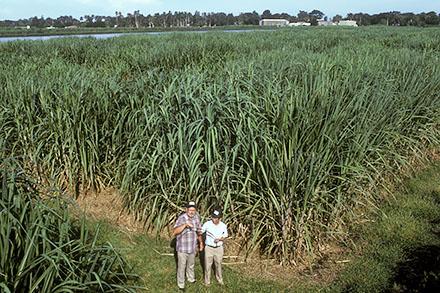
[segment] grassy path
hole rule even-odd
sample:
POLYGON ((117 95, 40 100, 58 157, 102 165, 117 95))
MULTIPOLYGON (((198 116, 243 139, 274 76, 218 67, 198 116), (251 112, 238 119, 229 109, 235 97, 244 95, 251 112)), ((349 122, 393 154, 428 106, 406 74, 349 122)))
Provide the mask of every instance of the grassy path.
MULTIPOLYGON (((382 209, 371 223, 357 228, 353 233, 355 247, 347 257, 350 262, 331 286, 309 284, 304 281, 298 282, 294 275, 290 286, 288 280, 284 283, 253 278, 244 275, 232 266, 225 267, 225 287, 221 287, 214 283, 208 289, 203 286, 200 264, 196 265, 197 284, 187 284, 187 292, 364 292, 417 292, 426 292, 439 289, 440 277, 440 164, 437 164, 407 182, 400 192, 392 199, 382 205, 382 209)), ((124 233, 110 225, 103 223, 101 227, 104 236, 103 241, 108 241, 121 248, 142 279, 138 284, 145 287, 147 292, 175 292, 175 265, 173 256, 160 255, 155 251, 170 252, 169 243, 163 240, 155 240, 144 235, 132 236, 124 233)))
POLYGON ((356 257, 351 265, 340 275, 339 279, 329 291, 336 292, 440 292, 440 164, 437 164, 405 183, 402 191, 396 195, 394 199, 383 205, 381 211, 373 224, 360 227, 354 234, 359 238, 355 240, 357 247, 356 252, 361 253, 361 257, 356 257))
MULTIPOLYGON (((118 247, 123 247, 123 253, 134 267, 136 273, 140 275, 142 279, 138 284, 145 287, 147 292, 177 292, 175 276, 175 264, 173 256, 165 255, 159 255, 156 251, 164 253, 170 253, 171 249, 168 242, 161 240, 155 240, 143 235, 130 237, 108 225, 103 223, 101 228, 105 230, 103 234, 106 239, 118 247)), ((260 280, 253 278, 247 277, 234 270, 229 267, 224 267, 224 276, 226 285, 224 287, 217 285, 214 279, 209 289, 203 285, 203 276, 199 260, 196 260, 196 284, 187 284, 187 288, 186 292, 281 292, 290 290, 284 285, 273 282, 260 280)), ((300 287, 309 292, 311 288, 300 287)), ((298 292, 304 291, 297 288, 298 292)))

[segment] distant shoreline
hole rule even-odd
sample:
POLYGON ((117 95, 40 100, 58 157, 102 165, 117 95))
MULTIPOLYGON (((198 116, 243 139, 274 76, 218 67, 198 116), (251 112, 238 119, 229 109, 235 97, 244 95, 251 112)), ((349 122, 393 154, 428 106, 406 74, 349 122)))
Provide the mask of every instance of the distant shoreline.
POLYGON ((174 32, 207 31, 236 30, 272 30, 276 27, 264 27, 256 25, 236 25, 232 26, 201 27, 180 27, 158 28, 101 28, 56 28, 52 29, 42 28, 29 29, 23 28, 0 28, 0 37, 10 37, 45 36, 83 35, 108 34, 118 34, 122 33, 126 34, 131 33, 164 32, 174 32))

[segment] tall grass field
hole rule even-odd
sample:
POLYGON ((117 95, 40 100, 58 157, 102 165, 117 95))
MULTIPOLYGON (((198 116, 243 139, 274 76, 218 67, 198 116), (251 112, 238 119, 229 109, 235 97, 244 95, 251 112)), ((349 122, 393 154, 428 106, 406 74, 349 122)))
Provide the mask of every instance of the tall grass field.
POLYGON ((422 157, 426 150, 438 147, 440 142, 440 30, 424 28, 369 28, 352 29, 334 28, 306 28, 240 33, 213 32, 192 34, 178 33, 161 36, 128 36, 105 40, 67 38, 40 42, 13 42, 0 44, 0 156, 15 158, 44 185, 63 187, 73 193, 110 186, 118 188, 124 196, 126 208, 144 222, 146 227, 156 232, 164 231, 174 222, 181 206, 190 198, 198 202, 202 216, 208 215, 211 206, 221 204, 231 232, 248 251, 257 250, 285 261, 316 253, 321 242, 340 236, 348 218, 355 216, 356 207, 375 201, 372 190, 392 174, 396 175, 416 157, 422 157))

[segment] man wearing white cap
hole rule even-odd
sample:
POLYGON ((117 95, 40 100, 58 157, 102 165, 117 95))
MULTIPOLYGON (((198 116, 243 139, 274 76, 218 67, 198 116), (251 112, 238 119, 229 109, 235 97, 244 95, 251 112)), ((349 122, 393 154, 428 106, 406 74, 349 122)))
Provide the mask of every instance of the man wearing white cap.
POLYGON ((185 271, 186 273, 186 277, 190 283, 194 283, 196 281, 194 271, 195 257, 197 242, 199 239, 199 250, 203 251, 203 242, 201 230, 202 229, 199 216, 197 214, 197 210, 195 202, 191 201, 186 205, 186 212, 179 216, 174 226, 173 235, 176 236, 177 264, 177 282, 179 289, 183 290, 185 286, 185 271))
POLYGON ((221 221, 222 214, 220 210, 215 209, 211 215, 211 220, 206 222, 202 227, 202 233, 206 233, 205 244, 205 285, 210 285, 211 269, 213 262, 215 263, 215 274, 216 278, 220 285, 224 285, 222 274, 222 262, 224 251, 223 242, 228 236, 227 228, 226 224, 221 221))

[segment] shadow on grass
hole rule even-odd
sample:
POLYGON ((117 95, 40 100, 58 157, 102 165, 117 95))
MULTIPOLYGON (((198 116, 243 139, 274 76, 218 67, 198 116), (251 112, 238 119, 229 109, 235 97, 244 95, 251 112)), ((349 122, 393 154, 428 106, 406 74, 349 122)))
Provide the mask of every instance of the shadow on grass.
POLYGON ((398 264, 394 278, 390 283, 390 286, 387 292, 440 292, 440 246, 429 245, 420 247, 419 247, 410 252, 406 260, 398 264))

